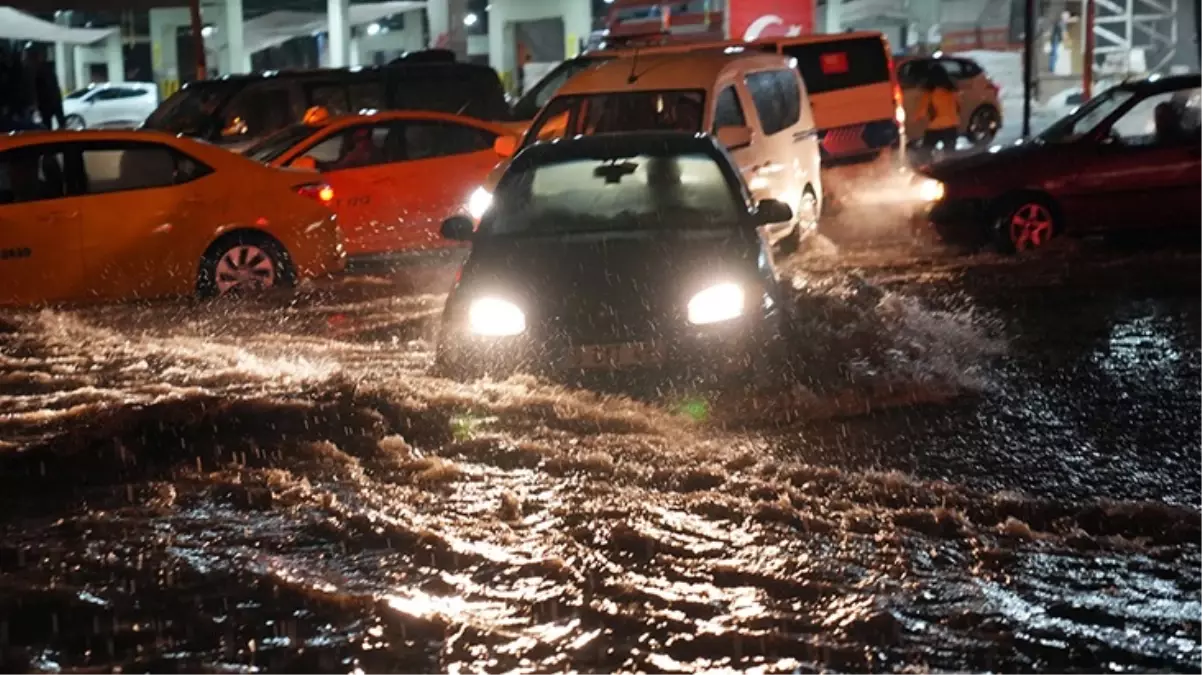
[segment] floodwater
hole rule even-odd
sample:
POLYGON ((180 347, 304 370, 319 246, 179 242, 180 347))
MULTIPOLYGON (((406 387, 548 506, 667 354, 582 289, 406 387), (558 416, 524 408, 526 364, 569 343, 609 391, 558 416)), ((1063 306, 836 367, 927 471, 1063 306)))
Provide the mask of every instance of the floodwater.
POLYGON ((1198 671, 1202 666, 1202 517, 1199 512, 1199 258, 1196 250, 1120 252, 1069 247, 1027 260, 890 251, 805 257, 788 263, 809 368, 800 380, 757 395, 677 392, 656 401, 572 391, 528 378, 461 384, 428 376, 437 318, 452 269, 422 267, 391 278, 364 278, 258 302, 179 303, 0 313, 0 670, 154 672, 820 671, 1198 671))

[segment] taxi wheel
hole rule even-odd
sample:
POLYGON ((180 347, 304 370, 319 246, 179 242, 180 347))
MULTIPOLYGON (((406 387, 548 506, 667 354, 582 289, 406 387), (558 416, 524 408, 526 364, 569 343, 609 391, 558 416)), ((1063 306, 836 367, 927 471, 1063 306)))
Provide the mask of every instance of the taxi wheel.
POLYGON ((203 258, 197 285, 198 294, 203 297, 234 296, 258 293, 276 288, 293 286, 295 279, 288 257, 282 246, 272 239, 262 235, 234 235, 215 242, 203 258))
POLYGON ((790 232, 780 243, 780 251, 785 254, 793 254, 800 250, 803 238, 808 234, 816 230, 818 219, 818 204, 816 196, 812 188, 807 186, 803 194, 794 226, 790 232))
POLYGON ((86 128, 86 123, 83 117, 77 114, 73 114, 65 117, 65 128, 71 130, 81 130, 86 128))
POLYGON ((1003 253, 1020 253, 1044 248, 1060 229, 1055 209, 1051 202, 1039 195, 1021 195, 1004 202, 998 212, 994 235, 997 246, 1003 253))

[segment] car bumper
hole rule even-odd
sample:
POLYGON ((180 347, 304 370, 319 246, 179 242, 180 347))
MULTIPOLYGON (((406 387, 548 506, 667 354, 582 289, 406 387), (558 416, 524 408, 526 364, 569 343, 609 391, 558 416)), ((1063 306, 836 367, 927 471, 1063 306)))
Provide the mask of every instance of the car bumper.
POLYGON ((319 278, 344 272, 348 259, 343 242, 341 230, 337 227, 332 216, 319 227, 315 227, 305 233, 291 251, 293 261, 298 278, 319 278))
POLYGON ((955 245, 977 246, 985 243, 988 238, 987 219, 988 215, 985 203, 978 199, 945 199, 930 206, 926 211, 925 220, 930 230, 944 242, 955 245))
POLYGON ((449 332, 444 326, 444 337, 438 349, 438 365, 449 374, 462 377, 488 376, 502 378, 518 372, 530 373, 566 383, 586 386, 664 383, 721 384, 745 379, 752 374, 757 364, 775 351, 781 339, 780 318, 776 312, 767 312, 759 317, 708 326, 688 327, 641 343, 654 357, 624 364, 604 362, 582 365, 580 354, 593 347, 614 346, 613 342, 596 344, 562 340, 545 340, 524 336, 505 338, 485 338, 449 332))

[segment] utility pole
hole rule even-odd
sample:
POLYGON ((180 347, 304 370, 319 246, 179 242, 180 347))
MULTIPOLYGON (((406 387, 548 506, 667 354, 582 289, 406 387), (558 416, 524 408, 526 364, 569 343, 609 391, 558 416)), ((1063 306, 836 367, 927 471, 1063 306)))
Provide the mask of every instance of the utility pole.
POLYGON ((825 27, 825 33, 834 34, 842 32, 841 22, 841 4, 842 0, 826 0, 825 27))
POLYGON ((1035 50, 1036 10, 1037 4, 1036 0, 1026 0, 1025 5, 1024 28, 1023 77, 1023 117, 1022 132, 1023 138, 1029 138, 1031 131, 1031 106, 1034 82, 1034 58, 1035 50))
POLYGON ((195 80, 204 80, 206 76, 206 53, 203 32, 203 26, 200 9, 200 0, 189 0, 190 19, 192 40, 195 52, 195 80))
POLYGON ((1084 39, 1083 44, 1082 70, 1083 84, 1082 90, 1083 94, 1083 102, 1092 99, 1092 93, 1095 41, 1094 26, 1096 9, 1095 0, 1082 0, 1084 6, 1082 14, 1082 21, 1084 25, 1083 34, 1084 39))

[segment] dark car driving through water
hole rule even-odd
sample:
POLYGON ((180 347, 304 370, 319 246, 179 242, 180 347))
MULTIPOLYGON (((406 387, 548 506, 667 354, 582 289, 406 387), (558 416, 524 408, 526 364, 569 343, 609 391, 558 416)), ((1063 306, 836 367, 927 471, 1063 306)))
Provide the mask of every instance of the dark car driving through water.
POLYGON ((493 203, 474 232, 472 219, 459 215, 443 223, 443 237, 472 242, 472 250, 447 301, 437 359, 441 371, 460 377, 501 376, 522 370, 572 380, 631 374, 721 384, 766 378, 783 346, 784 310, 777 274, 761 226, 787 221, 793 216, 787 204, 768 199, 755 203, 727 152, 708 135, 677 132, 641 132, 601 137, 582 137, 532 145, 518 154, 498 184, 493 203))
POLYGON ((932 227, 944 241, 972 246, 990 243, 1007 252, 1038 249, 1056 236, 1096 234, 1182 227, 1196 230, 1202 218, 1202 92, 1198 73, 1125 82, 1101 94, 1028 141, 942 162, 920 171, 943 184, 929 215, 932 227))

